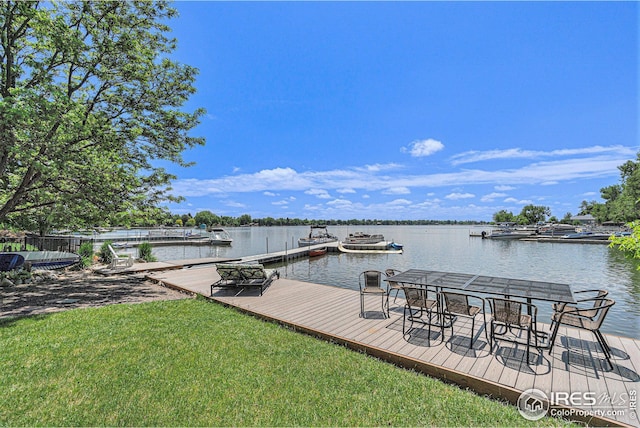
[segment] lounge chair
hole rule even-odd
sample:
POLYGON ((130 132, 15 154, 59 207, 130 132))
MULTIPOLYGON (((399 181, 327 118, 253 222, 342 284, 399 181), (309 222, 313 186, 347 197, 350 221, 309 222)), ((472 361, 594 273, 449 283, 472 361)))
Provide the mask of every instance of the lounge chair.
POLYGON ((111 259, 110 268, 114 269, 120 266, 125 267, 129 267, 133 266, 134 260, 131 254, 116 253, 112 246, 109 243, 108 248, 111 255, 111 259))
POLYGON ((260 295, 262 295, 265 289, 272 283, 274 279, 279 278, 279 271, 267 270, 260 264, 217 264, 216 266, 220 279, 211 285, 211 294, 212 296, 215 288, 236 288, 243 289, 247 287, 258 287, 260 290, 260 295))

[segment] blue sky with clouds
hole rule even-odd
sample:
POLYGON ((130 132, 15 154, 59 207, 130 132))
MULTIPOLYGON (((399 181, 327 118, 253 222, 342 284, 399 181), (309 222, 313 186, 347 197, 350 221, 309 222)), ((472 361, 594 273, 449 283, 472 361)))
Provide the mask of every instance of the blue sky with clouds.
POLYGON ((619 183, 619 166, 638 154, 638 3, 630 2, 176 2, 180 17, 169 22, 179 46, 172 58, 200 69, 196 91, 186 108, 206 107, 207 114, 192 135, 206 137, 206 145, 185 152, 185 160, 197 162, 192 168, 168 167, 179 178, 173 182, 174 192, 187 200, 168 207, 174 214, 210 210, 218 215, 323 219, 422 219, 489 220, 501 208, 517 214, 527 204, 548 206, 556 217, 577 213, 582 200, 599 200, 599 188, 619 183))

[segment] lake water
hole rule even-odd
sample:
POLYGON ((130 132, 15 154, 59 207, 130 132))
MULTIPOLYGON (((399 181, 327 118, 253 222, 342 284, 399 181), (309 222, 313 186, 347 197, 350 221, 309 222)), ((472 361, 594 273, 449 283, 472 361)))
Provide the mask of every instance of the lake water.
MULTIPOLYGON (((401 271, 413 268, 565 283, 569 283, 574 291, 586 289, 606 288, 616 303, 607 316, 603 328, 605 332, 640 339, 640 273, 637 269, 639 262, 625 258, 621 252, 606 245, 574 244, 487 240, 469 236, 473 226, 335 226, 327 229, 341 239, 353 232, 382 233, 386 238, 404 244, 404 254, 354 254, 332 253, 314 259, 302 258, 278 267, 282 277, 347 288, 358 289, 358 276, 363 270, 393 268, 401 271)), ((231 247, 211 246, 188 246, 154 247, 153 254, 160 260, 172 260, 205 257, 239 257, 296 248, 298 238, 308 235, 309 227, 250 227, 244 228, 227 228, 234 241, 231 247)), ((551 313, 549 302, 538 302, 539 321, 548 322, 551 313)))

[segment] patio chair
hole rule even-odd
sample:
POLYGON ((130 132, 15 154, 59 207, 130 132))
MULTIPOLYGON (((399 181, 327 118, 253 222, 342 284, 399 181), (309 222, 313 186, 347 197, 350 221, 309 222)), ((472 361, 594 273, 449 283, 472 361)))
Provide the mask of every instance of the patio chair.
POLYGON ((381 297, 383 315, 388 318, 389 314, 388 289, 383 288, 382 283, 382 272, 374 270, 363 271, 359 276, 360 300, 361 309, 360 316, 364 318, 365 310, 364 299, 366 295, 373 295, 381 297))
MULTIPOLYGON (((590 318, 595 317, 599 305, 604 301, 599 299, 605 299, 608 295, 608 291, 603 289, 595 289, 593 290, 583 290, 574 292, 574 295, 583 294, 593 294, 593 296, 580 299, 577 300, 577 303, 585 302, 589 302, 593 301, 593 306, 590 311, 590 313, 588 309, 584 309, 582 316, 586 316, 590 318)), ((565 303, 555 303, 551 306, 554 312, 573 311, 579 308, 574 305, 569 305, 565 303)))
POLYGON ((403 337, 413 329, 413 324, 417 322, 428 326, 428 333, 430 338, 431 332, 431 325, 433 324, 432 315, 438 316, 437 310, 438 306, 437 299, 429 299, 427 288, 408 286, 404 286, 403 291, 406 299, 403 316, 403 337), (407 320, 411 323, 408 329, 406 327, 407 320))
POLYGON ((111 259, 110 268, 114 269, 118 267, 118 266, 129 267, 133 266, 134 261, 132 255, 123 253, 117 253, 109 243, 108 248, 111 255, 111 259))
POLYGON ((490 350, 492 353, 493 347, 493 343, 502 340, 517 344, 521 344, 526 345, 526 358, 528 363, 529 359, 532 335, 534 340, 534 347, 538 348, 537 315, 537 307, 532 304, 505 298, 488 298, 492 314, 490 325, 490 350), (522 332, 526 333, 526 343, 518 339, 522 332), (514 332, 515 329, 519 332, 513 338, 507 335, 514 332), (525 308, 527 313, 522 313, 525 308))
MULTIPOLYGON (((441 294, 443 301, 442 313, 444 318, 443 321, 443 327, 446 326, 446 318, 448 318, 452 331, 452 338, 453 336, 453 326, 455 319, 459 316, 470 318, 472 323, 471 328, 471 334, 469 348, 473 348, 474 335, 475 319, 476 315, 482 313, 486 325, 486 318, 484 308, 486 302, 482 298, 461 293, 446 291, 444 291, 439 294, 441 294), (470 304, 470 299, 477 300, 482 306, 477 306, 470 304)), ((485 326, 485 335, 487 338, 487 342, 489 342, 488 335, 485 326)))
POLYGON ((573 310, 565 310, 561 312, 555 312, 552 316, 552 323, 553 327, 549 349, 550 355, 561 324, 563 325, 586 330, 591 331, 600 345, 607 361, 613 371, 613 365, 611 362, 611 350, 600 330, 603 322, 610 308, 615 304, 614 300, 606 298, 594 298, 585 300, 580 303, 585 303, 593 301, 593 305, 584 309, 577 308, 573 310))
MULTIPOLYGON (((389 296, 395 289, 395 296, 393 302, 395 303, 398 294, 400 290, 402 290, 403 286, 402 284, 395 281, 387 281, 388 286, 389 290, 389 296)), ((397 275, 399 272, 394 269, 385 269, 385 274, 388 278, 397 275)))

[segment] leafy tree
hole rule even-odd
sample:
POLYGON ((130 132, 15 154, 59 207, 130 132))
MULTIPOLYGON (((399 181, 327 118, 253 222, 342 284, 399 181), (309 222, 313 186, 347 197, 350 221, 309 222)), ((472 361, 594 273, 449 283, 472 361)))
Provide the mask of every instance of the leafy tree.
MULTIPOLYGON (((628 236, 618 236, 610 238, 611 242, 610 246, 615 247, 624 252, 628 257, 633 258, 640 259, 640 220, 631 222, 627 225, 631 230, 631 234, 628 236)), ((638 269, 640 269, 639 265, 638 269)))
POLYGON ((252 219, 250 215, 248 214, 243 214, 238 218, 238 222, 240 225, 244 225, 249 224, 252 222, 252 219))
POLYGON ((207 226, 215 225, 220 223, 220 217, 208 210, 197 212, 194 218, 197 225, 204 224, 207 226))
POLYGON ((515 221, 513 213, 505 210, 501 210, 493 214, 493 218, 494 222, 499 223, 513 222, 515 221))
POLYGON ((195 218, 190 218, 186 221, 185 226, 190 227, 194 227, 196 224, 195 218))
POLYGON ((532 204, 524 206, 520 214, 520 216, 524 219, 526 224, 534 224, 545 221, 547 217, 551 215, 550 208, 543 206, 536 206, 532 204))
POLYGON ((171 176, 154 161, 163 160, 187 166, 181 155, 183 149, 204 143, 203 139, 187 135, 204 112, 199 109, 192 113, 182 112, 181 108, 195 90, 193 86, 197 69, 170 60, 168 56, 175 48, 177 42, 166 35, 170 28, 165 23, 176 15, 176 11, 163 1, 64 2, 10 1, 0 3, 0 223, 28 217, 34 222, 45 222, 45 228, 61 225, 90 225, 102 221, 106 216, 136 208, 142 210, 163 200, 174 199, 168 192, 171 176))

